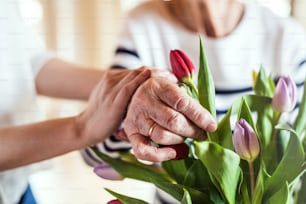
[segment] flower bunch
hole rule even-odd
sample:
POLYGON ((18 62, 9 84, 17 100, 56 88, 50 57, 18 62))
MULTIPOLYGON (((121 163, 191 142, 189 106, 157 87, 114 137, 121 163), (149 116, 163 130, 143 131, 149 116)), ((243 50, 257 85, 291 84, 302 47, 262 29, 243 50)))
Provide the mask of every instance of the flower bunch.
MULTIPOLYGON (((207 141, 188 141, 190 152, 187 158, 179 160, 174 160, 162 162, 161 167, 156 165, 147 165, 139 162, 130 154, 122 155, 121 159, 114 159, 102 154, 95 149, 96 154, 118 171, 122 176, 152 183, 182 203, 220 203, 239 204, 276 203, 280 204, 295 203, 305 203, 306 197, 305 159, 306 105, 306 92, 305 87, 298 113, 293 124, 289 124, 282 116, 284 112, 290 112, 296 105, 297 98, 295 82, 288 76, 282 76, 276 85, 272 78, 261 67, 259 73, 254 74, 254 94, 243 96, 235 101, 223 118, 219 121, 217 130, 213 133, 208 133, 207 141), (232 125, 231 120, 234 116, 237 122, 232 125)), ((216 117, 215 100, 215 88, 207 61, 203 44, 200 39, 200 58, 197 87, 193 79, 195 67, 183 51, 177 50, 170 51, 170 59, 173 71, 181 85, 185 87, 189 95, 197 99, 203 107, 216 117)), ((146 202, 107 190, 122 202, 128 204, 146 202)))

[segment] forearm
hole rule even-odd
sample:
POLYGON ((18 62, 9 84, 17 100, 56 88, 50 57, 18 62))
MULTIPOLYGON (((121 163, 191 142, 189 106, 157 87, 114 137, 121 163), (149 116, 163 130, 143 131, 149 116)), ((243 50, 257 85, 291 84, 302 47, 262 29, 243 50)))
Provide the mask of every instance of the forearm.
POLYGON ((87 100, 91 92, 94 87, 99 81, 105 72, 106 71, 95 69, 88 69, 75 64, 69 63, 59 59, 51 60, 41 69, 36 78, 36 88, 38 93, 42 95, 58 98, 74 99, 83 100, 87 100))
POLYGON ((0 128, 0 171, 7 169, 13 168, 39 161, 40 161, 78 149, 85 147, 88 143, 86 138, 82 133, 82 131, 77 124, 75 116, 74 117, 66 118, 46 121, 44 122, 21 126, 4 128, 0 128))

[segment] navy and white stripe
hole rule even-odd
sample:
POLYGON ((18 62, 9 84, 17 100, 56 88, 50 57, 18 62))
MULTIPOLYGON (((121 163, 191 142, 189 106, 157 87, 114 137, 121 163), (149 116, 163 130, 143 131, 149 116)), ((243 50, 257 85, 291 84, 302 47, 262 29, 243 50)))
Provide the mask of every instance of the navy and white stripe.
MULTIPOLYGON (((262 63, 268 74, 273 73, 276 77, 285 74, 290 74, 297 83, 299 100, 295 110, 297 112, 303 90, 303 85, 306 74, 306 35, 304 30, 290 19, 277 18, 272 12, 262 7, 252 6, 247 4, 245 8, 245 13, 237 30, 231 34, 221 39, 212 39, 202 36, 206 50, 207 56, 215 82, 216 88, 216 106, 218 118, 220 120, 230 107, 240 96, 253 93, 252 88, 252 71, 259 68, 262 63)), ((199 55, 198 44, 199 37, 197 33, 190 32, 183 29, 176 24, 172 23, 172 19, 165 19, 156 8, 152 7, 136 7, 128 17, 125 25, 119 40, 118 48, 116 50, 112 68, 127 68, 131 69, 143 66, 148 66, 155 67, 159 69, 169 70, 170 64, 168 59, 170 50, 175 49, 182 49, 190 58, 194 62, 196 67, 199 55), (143 8, 150 8, 144 11, 143 8)), ((102 144, 98 145, 101 151, 114 155, 116 151, 124 150, 125 151, 129 148, 126 143, 121 147, 121 141, 116 141, 109 138, 102 144)), ((150 1, 144 4, 150 4, 150 1)))

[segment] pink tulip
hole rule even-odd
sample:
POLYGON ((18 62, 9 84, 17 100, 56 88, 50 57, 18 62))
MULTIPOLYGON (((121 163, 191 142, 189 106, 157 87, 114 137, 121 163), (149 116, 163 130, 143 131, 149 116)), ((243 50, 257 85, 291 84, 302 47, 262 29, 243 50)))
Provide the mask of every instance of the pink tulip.
POLYGON ((117 171, 107 164, 106 163, 102 163, 98 165, 94 168, 94 172, 100 177, 104 179, 111 180, 122 180, 123 178, 117 171))
POLYGON ((179 50, 172 50, 170 53, 170 61, 173 73, 174 73, 177 78, 180 82, 184 82, 184 80, 190 80, 192 77, 193 72, 194 74, 195 68, 195 67, 191 61, 188 57, 183 51, 179 50))
POLYGON ((288 112, 292 110, 295 106, 297 99, 297 90, 295 82, 293 81, 291 77, 287 76, 282 76, 279 80, 275 89, 275 91, 274 95, 272 99, 272 106, 273 110, 280 112, 288 112))
POLYGON ((233 135, 233 142, 234 148, 236 152, 241 158, 250 162, 254 161, 254 159, 258 156, 260 149, 258 139, 255 132, 251 126, 243 119, 240 119, 240 121, 236 123, 236 124, 233 135))

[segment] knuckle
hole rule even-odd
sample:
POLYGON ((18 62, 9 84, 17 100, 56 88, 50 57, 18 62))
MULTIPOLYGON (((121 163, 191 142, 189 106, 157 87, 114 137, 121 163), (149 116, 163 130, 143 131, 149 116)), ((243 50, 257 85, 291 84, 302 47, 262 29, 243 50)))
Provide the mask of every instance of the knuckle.
POLYGON ((181 97, 176 101, 175 108, 176 110, 180 112, 184 112, 188 109, 190 108, 190 99, 186 97, 181 97))
POLYGON ((138 145, 138 143, 133 150, 136 157, 140 159, 147 160, 149 157, 150 159, 150 153, 145 147, 144 149, 142 145, 138 145))
POLYGON ((167 136, 166 138, 165 133, 163 130, 159 130, 158 133, 155 129, 155 132, 152 133, 154 133, 151 138, 154 142, 162 144, 163 143, 167 140, 167 136))
POLYGON ((170 129, 179 131, 181 128, 182 118, 181 120, 180 113, 176 112, 172 114, 171 114, 167 121, 166 122, 167 125, 170 129))

